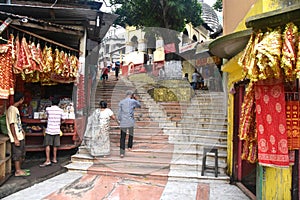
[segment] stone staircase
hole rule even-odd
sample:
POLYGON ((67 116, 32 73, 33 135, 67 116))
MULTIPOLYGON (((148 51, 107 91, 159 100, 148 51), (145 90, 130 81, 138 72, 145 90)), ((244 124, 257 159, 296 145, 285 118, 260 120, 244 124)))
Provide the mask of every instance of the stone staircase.
MULTIPOLYGON (((96 89, 95 96, 95 102, 97 105, 100 100, 106 100, 110 108, 117 114, 118 106, 119 101, 125 97, 125 91, 131 89, 137 93, 142 106, 140 109, 136 109, 135 113, 136 125, 134 135, 133 151, 127 151, 124 158, 119 158, 119 148, 120 130, 116 122, 111 121, 111 156, 104 158, 94 158, 90 156, 83 144, 79 149, 78 153, 72 156, 72 163, 66 166, 70 170, 82 171, 92 174, 100 174, 120 176, 140 176, 150 178, 159 178, 163 177, 196 179, 197 180, 206 179, 224 181, 228 182, 230 178, 226 175, 227 139, 227 129, 226 108, 223 93, 213 93, 205 91, 197 91, 191 101, 185 102, 155 102, 148 92, 150 82, 154 81, 147 76, 141 76, 140 79, 133 79, 122 78, 118 81, 109 81, 104 84, 99 83, 96 89), (218 163, 219 167, 218 172, 218 177, 214 177, 214 171, 210 169, 206 170, 204 176, 201 176, 203 146, 214 148, 218 148, 218 163)), ((214 163, 213 157, 210 153, 207 157, 207 165, 211 167, 214 163)))

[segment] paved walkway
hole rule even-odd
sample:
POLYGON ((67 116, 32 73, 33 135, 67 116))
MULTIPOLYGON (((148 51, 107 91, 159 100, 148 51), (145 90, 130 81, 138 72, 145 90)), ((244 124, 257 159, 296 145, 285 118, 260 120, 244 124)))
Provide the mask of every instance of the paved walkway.
POLYGON ((127 178, 98 175, 93 175, 76 172, 67 172, 62 174, 6 197, 2 200, 25 200, 23 199, 38 200, 45 199, 50 200, 69 199, 75 200, 79 199, 92 200, 97 200, 101 199, 110 200, 169 200, 206 200, 210 199, 215 200, 245 200, 249 199, 238 187, 228 184, 214 181, 206 182, 194 182, 191 180, 153 180, 145 179, 142 177, 125 177, 127 178))

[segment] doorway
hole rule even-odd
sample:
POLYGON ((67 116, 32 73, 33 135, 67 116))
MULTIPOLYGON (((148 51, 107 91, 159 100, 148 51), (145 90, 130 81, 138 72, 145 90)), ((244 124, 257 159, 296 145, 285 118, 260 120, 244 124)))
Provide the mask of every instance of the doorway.
POLYGON ((239 139, 239 128, 240 120, 242 105, 244 99, 245 93, 245 89, 247 88, 248 82, 242 82, 235 85, 234 104, 234 117, 233 150, 233 165, 231 181, 234 182, 239 182, 243 184, 249 191, 255 195, 256 193, 256 165, 255 163, 251 163, 241 158, 242 154, 243 145, 243 141, 239 139))

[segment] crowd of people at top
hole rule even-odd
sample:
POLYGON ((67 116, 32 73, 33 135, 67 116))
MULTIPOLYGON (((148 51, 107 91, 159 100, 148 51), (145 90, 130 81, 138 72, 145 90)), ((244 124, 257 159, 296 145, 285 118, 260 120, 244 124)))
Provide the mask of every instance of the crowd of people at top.
POLYGON ((115 74, 115 80, 119 80, 120 66, 120 62, 114 62, 116 63, 112 63, 112 66, 108 65, 105 67, 101 69, 101 73, 100 78, 103 82, 104 84, 107 80, 108 81, 109 72, 112 70, 114 70, 115 74))

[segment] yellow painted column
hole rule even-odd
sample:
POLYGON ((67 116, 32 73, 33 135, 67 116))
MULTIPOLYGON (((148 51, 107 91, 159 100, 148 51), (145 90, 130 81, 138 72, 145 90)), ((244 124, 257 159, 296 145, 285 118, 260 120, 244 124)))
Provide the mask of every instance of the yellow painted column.
MULTIPOLYGON (((233 158, 233 134, 232 134, 234 130, 233 129, 234 115, 234 111, 233 107, 234 103, 234 96, 231 94, 229 94, 228 99, 228 105, 232 105, 233 106, 228 106, 228 125, 227 129, 228 133, 232 133, 231 134, 227 134, 227 154, 227 163, 228 165, 227 170, 228 174, 232 175, 233 171, 232 172, 233 162, 232 164, 233 158)), ((228 89, 230 89, 229 86, 228 89)))
POLYGON ((291 200, 292 198, 291 192, 292 184, 292 175, 291 177, 292 171, 292 167, 286 168, 282 168, 264 167, 264 176, 262 182, 262 200, 271 200, 269 199, 276 200, 291 200))
MULTIPOLYGON (((227 131, 227 162, 228 168, 227 166, 227 171, 229 175, 232 175, 233 171, 232 172, 233 162, 233 143, 234 121, 234 95, 230 94, 228 94, 228 114, 227 118, 228 122, 227 131)), ((243 79, 242 68, 238 63, 238 59, 241 55, 241 53, 234 57, 222 66, 222 71, 226 72, 228 73, 227 82, 227 90, 228 92, 232 88, 234 83, 242 79, 243 79)))

